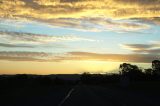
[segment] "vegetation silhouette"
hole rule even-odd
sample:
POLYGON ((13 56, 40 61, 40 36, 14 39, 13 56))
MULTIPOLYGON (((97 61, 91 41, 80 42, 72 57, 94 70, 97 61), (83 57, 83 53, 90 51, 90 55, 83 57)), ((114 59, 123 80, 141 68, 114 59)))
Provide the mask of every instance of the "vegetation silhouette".
POLYGON ((94 84, 111 83, 120 83, 125 85, 127 85, 123 83, 129 83, 143 81, 160 81, 160 61, 158 60, 153 60, 152 63, 152 68, 144 69, 141 68, 136 65, 133 65, 129 63, 124 63, 120 64, 119 69, 119 73, 115 74, 94 74, 86 73, 86 72, 82 74, 80 80, 82 83, 89 84, 94 84))
POLYGON ((44 86, 63 85, 74 85, 78 83, 91 84, 96 84, 115 83, 126 83, 142 81, 160 81, 160 61, 158 60, 153 60, 152 63, 152 67, 147 69, 143 69, 138 67, 137 65, 133 65, 129 63, 124 63, 120 64, 119 69, 119 73, 111 74, 91 74, 88 72, 84 72, 84 73, 80 75, 76 75, 79 77, 79 76, 81 77, 75 80, 68 80, 61 78, 57 77, 59 76, 54 77, 51 75, 29 75, 25 74, 9 75, 0 75, 0 82, 1 88, 11 87, 18 86, 16 87, 23 86, 44 86))

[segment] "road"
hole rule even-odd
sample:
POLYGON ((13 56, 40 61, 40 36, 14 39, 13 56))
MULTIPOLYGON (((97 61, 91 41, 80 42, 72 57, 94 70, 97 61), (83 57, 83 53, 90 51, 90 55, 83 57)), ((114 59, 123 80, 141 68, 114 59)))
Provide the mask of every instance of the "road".
POLYGON ((11 89, 14 91, 7 91, 11 93, 2 93, 1 91, 0 98, 0 106, 160 106, 159 96, 149 95, 145 93, 134 91, 130 91, 122 89, 106 87, 107 86, 101 86, 85 85, 79 84, 79 85, 72 87, 74 86, 69 87, 65 86, 61 86, 48 88, 38 88, 38 87, 31 90, 25 89, 21 89, 15 90, 17 89, 11 89))
POLYGON ((79 85, 75 87, 74 90, 70 96, 61 106, 160 106, 159 98, 155 98, 145 94, 142 94, 138 92, 131 92, 123 90, 113 89, 105 87, 97 86, 95 86, 79 85))
MULTIPOLYGON (((68 86, 65 86, 61 85, 63 86, 47 87, 39 87, 25 88, 14 88, 8 89, 5 91, 1 92, 0 93, 0 106, 58 106, 58 105, 61 101, 68 93, 72 87, 68 86)), ((1 91, 1 88, 0 90, 1 91)))

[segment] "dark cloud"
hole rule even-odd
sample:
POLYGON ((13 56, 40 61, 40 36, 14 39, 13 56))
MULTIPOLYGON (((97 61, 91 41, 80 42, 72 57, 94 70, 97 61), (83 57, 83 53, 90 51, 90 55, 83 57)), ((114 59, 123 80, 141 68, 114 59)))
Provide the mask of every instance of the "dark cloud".
POLYGON ((155 44, 124 44, 121 46, 127 49, 134 50, 141 50, 148 49, 152 48, 156 46, 155 44))
POLYGON ((15 48, 34 48, 34 46, 22 45, 9 44, 4 43, 0 43, 0 47, 15 48))
POLYGON ((159 56, 160 52, 160 44, 158 43, 153 43, 155 42, 148 44, 122 44, 121 46, 126 49, 131 50, 133 52, 139 53, 152 54, 158 54, 159 56))
POLYGON ((154 54, 159 54, 160 56, 160 48, 156 49, 150 49, 146 50, 148 49, 142 50, 136 50, 133 52, 141 53, 154 54))
MULTIPOLYGON (((160 17, 152 17, 150 18, 141 19, 142 21, 143 19, 143 22, 149 23, 157 25, 160 25, 160 17)), ((139 20, 140 20, 140 19, 139 19, 139 20)))

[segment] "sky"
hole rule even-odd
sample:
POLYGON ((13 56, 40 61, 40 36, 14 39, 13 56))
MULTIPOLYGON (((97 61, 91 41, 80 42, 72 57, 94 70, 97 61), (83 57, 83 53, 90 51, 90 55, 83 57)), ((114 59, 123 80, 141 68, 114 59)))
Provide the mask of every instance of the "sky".
POLYGON ((0 74, 77 74, 85 72, 98 73, 105 73, 118 72, 118 68, 120 64, 125 62, 135 64, 143 68, 150 68, 152 60, 159 59, 160 47, 160 0, 0 0, 0 74))

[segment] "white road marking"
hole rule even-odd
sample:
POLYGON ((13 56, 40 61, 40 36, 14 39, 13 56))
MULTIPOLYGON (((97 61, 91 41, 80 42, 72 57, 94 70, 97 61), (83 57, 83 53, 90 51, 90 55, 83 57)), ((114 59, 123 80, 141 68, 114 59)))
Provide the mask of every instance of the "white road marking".
POLYGON ((74 90, 74 88, 72 88, 65 97, 59 104, 58 106, 62 106, 64 103, 70 96, 74 90))

